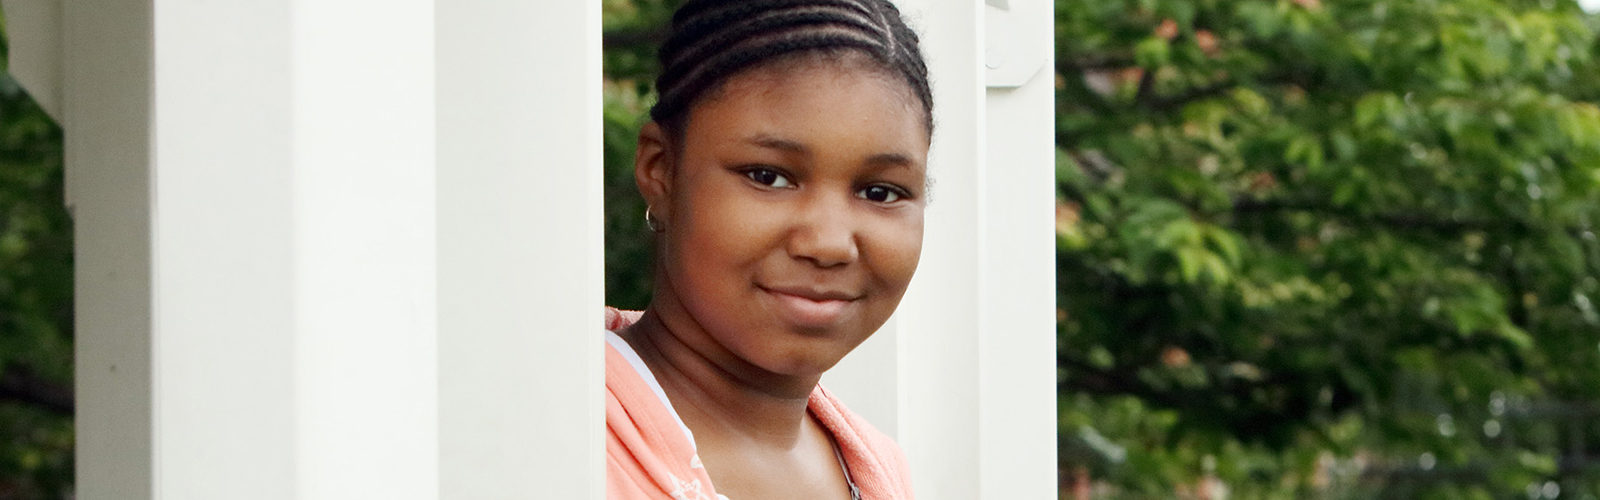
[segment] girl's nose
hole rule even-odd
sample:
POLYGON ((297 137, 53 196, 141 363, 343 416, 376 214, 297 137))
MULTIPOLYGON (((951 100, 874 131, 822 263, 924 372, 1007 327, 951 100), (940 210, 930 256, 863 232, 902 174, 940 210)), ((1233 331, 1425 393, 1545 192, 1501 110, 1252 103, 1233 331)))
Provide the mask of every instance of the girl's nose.
POLYGON ((850 199, 836 196, 829 196, 809 202, 796 214, 795 223, 788 242, 788 252, 794 258, 808 261, 819 268, 831 268, 851 264, 859 258, 855 220, 850 211, 850 199))

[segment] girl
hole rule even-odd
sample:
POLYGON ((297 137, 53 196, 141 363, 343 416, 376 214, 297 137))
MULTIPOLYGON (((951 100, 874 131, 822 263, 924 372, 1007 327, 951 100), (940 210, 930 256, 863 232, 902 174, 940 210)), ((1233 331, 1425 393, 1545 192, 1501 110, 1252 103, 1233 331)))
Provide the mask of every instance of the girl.
POLYGON ((927 190, 926 160, 932 131, 931 94, 917 38, 888 0, 690 0, 674 16, 669 39, 660 50, 659 100, 638 139, 635 180, 647 203, 646 220, 657 237, 653 300, 641 317, 613 317, 607 355, 608 499, 912 499, 906 462, 897 445, 848 410, 817 382, 822 374, 879 328, 897 307, 920 259, 927 190))

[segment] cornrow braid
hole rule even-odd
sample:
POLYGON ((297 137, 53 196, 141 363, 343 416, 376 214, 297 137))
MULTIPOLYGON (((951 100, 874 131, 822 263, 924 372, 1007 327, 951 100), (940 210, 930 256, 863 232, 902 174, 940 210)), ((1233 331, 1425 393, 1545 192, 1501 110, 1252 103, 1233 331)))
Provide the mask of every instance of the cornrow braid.
POLYGON ((670 35, 658 53, 663 69, 655 84, 659 97, 650 116, 680 140, 691 107, 734 75, 752 67, 801 54, 837 54, 846 50, 864 54, 884 70, 902 77, 922 104, 927 130, 932 131, 932 94, 917 35, 904 22, 898 9, 888 0, 689 0, 673 16, 670 35))

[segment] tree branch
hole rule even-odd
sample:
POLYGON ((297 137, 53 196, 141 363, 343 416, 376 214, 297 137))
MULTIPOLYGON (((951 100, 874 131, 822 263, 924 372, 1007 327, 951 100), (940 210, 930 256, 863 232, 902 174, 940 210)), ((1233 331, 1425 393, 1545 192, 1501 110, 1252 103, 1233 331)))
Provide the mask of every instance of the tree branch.
POLYGON ((1171 112, 1191 102, 1222 95, 1237 87, 1238 83, 1231 81, 1224 81, 1205 86, 1193 88, 1184 93, 1171 96, 1142 95, 1138 102, 1142 106, 1151 111, 1160 112, 1171 112))
POLYGON ((1153 98, 1155 93, 1154 84, 1156 69, 1146 69, 1141 75, 1137 85, 1137 90, 1135 98, 1135 103, 1143 103, 1147 102, 1153 98))
POLYGON ((8 366, 0 376, 0 402, 12 401, 37 407, 59 415, 72 416, 76 410, 73 389, 45 379, 28 369, 13 363, 8 366))
POLYGON ((1058 67, 1064 69, 1071 69, 1079 72, 1116 69, 1134 66, 1136 62, 1131 53, 1118 53, 1116 54, 1089 54, 1076 57, 1063 57, 1058 62, 1058 67))
POLYGON ((665 27, 657 27, 644 29, 628 29, 602 33, 602 44, 603 50, 610 50, 641 45, 658 46, 666 40, 667 34, 665 27))
POLYGON ((1436 217, 1428 214, 1402 213, 1388 213, 1366 214, 1347 208, 1313 202, 1288 200, 1260 200, 1244 198, 1235 200, 1233 207, 1235 213, 1245 214, 1287 211, 1315 212, 1363 222, 1374 223, 1400 229, 1455 233, 1473 230, 1508 230, 1526 233, 1530 228, 1525 222, 1513 220, 1506 222, 1499 221, 1436 217))
POLYGON ((1065 383, 1067 386, 1096 395, 1131 395, 1171 408, 1183 408, 1182 402, 1171 394, 1153 389, 1131 374, 1101 369, 1086 361, 1062 355, 1058 357, 1058 364, 1065 365, 1074 377, 1065 383))

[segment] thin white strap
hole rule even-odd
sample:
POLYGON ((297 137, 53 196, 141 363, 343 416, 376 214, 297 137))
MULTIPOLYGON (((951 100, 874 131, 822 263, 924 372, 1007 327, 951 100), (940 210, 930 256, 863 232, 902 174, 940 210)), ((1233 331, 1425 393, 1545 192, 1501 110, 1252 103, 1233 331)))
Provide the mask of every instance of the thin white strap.
POLYGON ((838 443, 834 443, 833 449, 843 472, 850 490, 852 500, 861 500, 860 490, 853 481, 848 467, 837 444, 838 443))
POLYGON ((606 331, 606 341, 623 356, 646 383, 667 409, 684 433, 693 447, 697 450, 697 445, 692 432, 681 419, 656 378, 634 349, 622 338, 616 332, 606 331))

